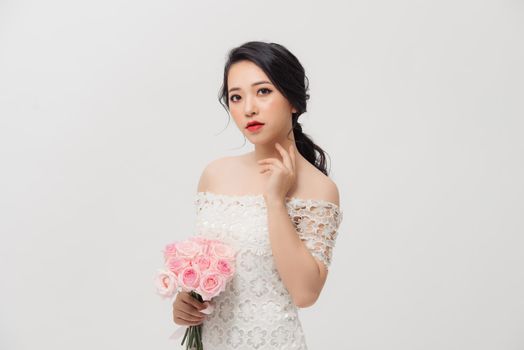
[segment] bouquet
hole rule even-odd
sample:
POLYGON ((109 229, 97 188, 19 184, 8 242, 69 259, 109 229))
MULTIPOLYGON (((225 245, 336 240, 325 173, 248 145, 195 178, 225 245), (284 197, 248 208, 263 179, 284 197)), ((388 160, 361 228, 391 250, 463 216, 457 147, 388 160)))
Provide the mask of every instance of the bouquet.
MULTIPOLYGON (((186 240, 167 244, 163 250, 164 268, 158 269, 155 281, 158 294, 165 299, 174 297, 178 291, 188 292, 195 298, 201 302, 208 301, 225 290, 225 286, 232 278, 235 272, 236 252, 229 246, 219 240, 209 239, 202 236, 193 236, 186 240)), ((188 342, 185 349, 194 348, 203 350, 202 339, 202 324, 194 326, 189 326, 186 330, 181 345, 183 345, 187 336, 188 342)))

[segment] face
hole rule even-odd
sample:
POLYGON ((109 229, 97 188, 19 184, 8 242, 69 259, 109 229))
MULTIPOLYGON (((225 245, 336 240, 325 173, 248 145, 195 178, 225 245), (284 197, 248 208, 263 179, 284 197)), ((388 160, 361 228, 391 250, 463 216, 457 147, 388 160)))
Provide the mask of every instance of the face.
MULTIPOLYGON (((239 129, 252 143, 259 144, 269 143, 275 140, 286 138, 288 132, 292 126, 291 114, 297 111, 282 94, 275 87, 262 69, 250 61, 243 60, 236 63, 231 66, 228 74, 228 90, 229 110, 239 129), (247 123, 254 120, 265 124, 254 131, 246 128, 247 123)), ((291 140, 294 134, 290 132, 289 137, 291 140)))

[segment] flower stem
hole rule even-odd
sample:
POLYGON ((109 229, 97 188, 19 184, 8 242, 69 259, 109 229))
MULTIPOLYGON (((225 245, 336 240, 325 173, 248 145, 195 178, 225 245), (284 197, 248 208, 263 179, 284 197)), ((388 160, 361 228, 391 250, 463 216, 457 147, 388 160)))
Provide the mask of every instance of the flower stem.
POLYGON ((183 345, 185 340, 188 335, 189 331, 189 328, 186 328, 185 334, 182 340, 181 345, 183 345))
POLYGON ((200 325, 199 325, 197 326, 196 327, 196 335, 197 345, 197 349, 200 349, 201 345, 201 338, 200 325))
POLYGON ((190 332, 188 344, 188 347, 191 348, 193 347, 194 331, 193 326, 190 326, 190 332))
MULTIPOLYGON (((193 349, 193 345, 194 347, 195 345, 197 350, 203 350, 202 337, 202 331, 201 326, 203 325, 199 325, 195 326, 189 326, 184 337, 185 338, 189 333, 187 348, 186 346, 186 350, 190 348, 193 349)), ((203 302, 203 300, 202 296, 193 290, 190 293, 191 296, 201 302, 203 302)), ((182 341, 182 346, 183 344, 184 341, 182 341)))

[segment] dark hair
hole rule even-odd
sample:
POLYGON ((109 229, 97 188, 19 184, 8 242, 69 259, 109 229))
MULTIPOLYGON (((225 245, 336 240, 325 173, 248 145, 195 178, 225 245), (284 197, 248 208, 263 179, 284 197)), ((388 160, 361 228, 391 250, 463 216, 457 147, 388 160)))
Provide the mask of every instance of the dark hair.
POLYGON ((308 135, 302 132, 302 128, 298 120, 299 116, 306 111, 306 102, 309 98, 308 89, 309 80, 305 74, 305 70, 299 61, 290 51, 280 44, 257 41, 249 41, 236 48, 231 49, 228 54, 227 61, 224 68, 223 82, 219 96, 219 101, 226 110, 229 111, 228 89, 227 78, 230 66, 239 61, 247 60, 252 62, 262 69, 274 85, 293 106, 298 111, 292 114, 292 129, 289 130, 288 134, 293 130, 296 146, 299 153, 318 169, 326 175, 328 175, 326 168, 326 153, 317 145, 313 141, 308 135), (318 151, 318 156, 314 153, 318 151))

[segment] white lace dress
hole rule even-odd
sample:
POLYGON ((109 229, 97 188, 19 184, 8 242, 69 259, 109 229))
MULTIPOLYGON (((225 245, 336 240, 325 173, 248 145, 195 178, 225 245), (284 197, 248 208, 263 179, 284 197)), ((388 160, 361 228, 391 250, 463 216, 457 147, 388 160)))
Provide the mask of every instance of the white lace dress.
MULTIPOLYGON (((194 234, 222 240, 237 250, 236 271, 235 275, 223 292, 212 300, 216 309, 202 325, 202 342, 205 350, 248 349, 307 349, 306 339, 298 316, 297 309, 282 281, 274 262, 269 238, 267 220, 267 209, 263 195, 229 195, 206 192, 197 192, 194 203, 196 207, 196 217, 194 234)), ((342 220, 342 211, 337 205, 328 201, 287 197, 286 203, 290 217, 296 228, 299 235, 314 257, 324 262, 328 268, 331 260, 339 225, 342 220)))

